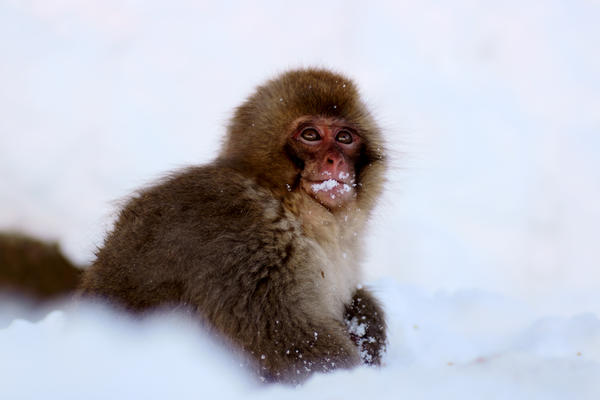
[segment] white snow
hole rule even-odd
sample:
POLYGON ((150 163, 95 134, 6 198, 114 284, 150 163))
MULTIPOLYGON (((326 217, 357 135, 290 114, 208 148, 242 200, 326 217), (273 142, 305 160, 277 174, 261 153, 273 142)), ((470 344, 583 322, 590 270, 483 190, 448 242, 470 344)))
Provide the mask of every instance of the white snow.
POLYGON ((356 317, 353 317, 348 323, 348 331, 351 333, 360 337, 364 336, 366 332, 367 326, 365 323, 360 323, 356 317))
MULTIPOLYGON (((342 184, 339 182, 333 179, 329 179, 320 183, 312 184, 311 187, 315 192, 324 191, 329 191, 341 185, 342 185, 341 190, 345 192, 349 192, 352 190, 350 186, 346 184, 342 184)), ((335 198, 335 194, 331 194, 331 198, 335 198)))
POLYGON ((337 187, 340 183, 337 181, 333 179, 329 179, 317 184, 312 184, 311 187, 315 192, 322 191, 329 191, 332 189, 337 187))
MULTIPOLYGON (((159 315, 138 322, 97 307, 82 305, 76 308, 59 306, 38 323, 15 320, 0 330, 0 372, 3 398, 94 399, 162 398, 175 396, 182 399, 215 396, 224 399, 249 398, 271 399, 292 398, 329 398, 362 399, 367 395, 383 399, 411 398, 510 399, 595 399, 600 393, 597 378, 600 374, 600 321, 596 315, 586 313, 565 317, 548 316, 539 318, 520 302, 494 294, 475 290, 429 294, 418 288, 399 284, 387 279, 371 285, 382 301, 388 316, 389 344, 382 368, 360 367, 353 370, 314 376, 302 386, 296 388, 278 385, 263 386, 246 371, 232 354, 183 317, 159 315)), ((354 320, 350 328, 361 337, 365 334, 364 324, 354 320)))
POLYGON ((70 257, 85 265, 111 225, 119 200, 169 170, 214 159, 229 114, 259 83, 288 67, 312 65, 331 67, 353 77, 385 133, 390 171, 384 194, 366 238, 365 272, 386 307, 391 335, 385 368, 363 368, 316 376, 300 388, 256 386, 230 355, 191 325, 174 317, 137 322, 94 308, 71 309, 60 305, 40 322, 12 321, 22 305, 0 300, 0 397, 5 398, 254 398, 402 398, 599 399, 600 353, 600 245, 600 149, 600 58, 598 47, 600 8, 599 2, 475 2, 467 0, 406 2, 374 1, 367 7, 359 2, 259 2, 230 4, 184 1, 50 0, 0 2, 0 230, 15 229, 58 240, 70 257), (285 21, 302 21, 302 29, 285 21))

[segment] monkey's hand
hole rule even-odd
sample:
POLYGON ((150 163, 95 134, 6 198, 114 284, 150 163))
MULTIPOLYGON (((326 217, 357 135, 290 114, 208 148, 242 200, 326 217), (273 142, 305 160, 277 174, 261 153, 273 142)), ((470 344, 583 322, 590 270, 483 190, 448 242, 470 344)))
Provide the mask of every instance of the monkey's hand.
POLYGON ((382 357, 386 349, 386 329, 383 310, 378 302, 368 290, 361 288, 354 293, 351 303, 346 306, 345 319, 351 339, 358 346, 362 362, 368 365, 380 365, 382 357))

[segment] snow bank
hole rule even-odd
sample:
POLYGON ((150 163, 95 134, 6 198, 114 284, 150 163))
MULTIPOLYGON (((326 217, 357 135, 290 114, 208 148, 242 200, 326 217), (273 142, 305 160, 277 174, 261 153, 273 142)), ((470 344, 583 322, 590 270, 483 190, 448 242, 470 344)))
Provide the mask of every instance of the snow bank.
POLYGON ((0 331, 0 372, 3 398, 60 399, 203 398, 210 396, 222 399, 254 398, 269 399, 324 398, 362 399, 366 398, 389 399, 438 398, 482 399, 596 399, 600 394, 600 320, 593 314, 537 318, 521 304, 500 296, 479 291, 429 294, 415 287, 404 286, 387 279, 374 286, 388 313, 390 343, 384 366, 380 369, 364 367, 325 375, 316 375, 303 385, 296 388, 278 385, 265 386, 257 383, 230 352, 202 333, 199 328, 181 316, 164 315, 138 321, 96 307, 84 306, 53 311, 37 323, 16 320, 0 331))
POLYGON ((248 374, 242 374, 240 364, 234 357, 205 335, 189 321, 180 316, 159 315, 142 321, 133 321, 126 316, 91 306, 83 306, 49 313, 42 321, 35 323, 17 319, 7 328, 0 330, 0 373, 2 377, 2 398, 11 399, 105 399, 166 398, 185 399, 209 394, 221 398, 234 398, 237 394, 250 391, 252 383, 248 374))

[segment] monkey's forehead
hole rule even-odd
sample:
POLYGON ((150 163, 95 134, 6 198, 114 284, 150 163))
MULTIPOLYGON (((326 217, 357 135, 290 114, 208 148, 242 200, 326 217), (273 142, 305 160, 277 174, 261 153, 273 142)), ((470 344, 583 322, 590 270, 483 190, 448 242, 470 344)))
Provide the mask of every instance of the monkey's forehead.
POLYGON ((342 118, 337 116, 315 115, 302 115, 291 122, 292 127, 297 127, 304 124, 310 124, 314 123, 337 127, 346 127, 349 122, 342 118))

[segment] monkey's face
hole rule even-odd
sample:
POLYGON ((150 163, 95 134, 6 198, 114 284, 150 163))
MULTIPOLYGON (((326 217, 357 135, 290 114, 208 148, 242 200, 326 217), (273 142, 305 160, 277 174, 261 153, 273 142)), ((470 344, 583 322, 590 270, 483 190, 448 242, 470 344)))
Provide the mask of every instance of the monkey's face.
POLYGON ((303 169, 300 175, 300 188, 325 207, 331 210, 342 207, 356 197, 356 176, 355 165, 360 153, 362 139, 351 125, 340 119, 317 117, 303 117, 295 121, 290 140, 290 144, 297 158, 303 161, 303 169))

